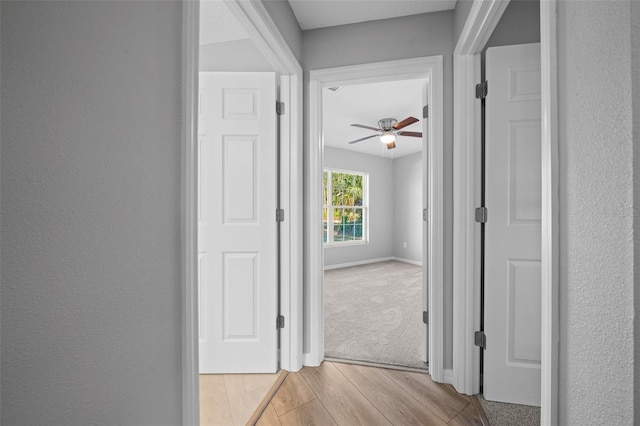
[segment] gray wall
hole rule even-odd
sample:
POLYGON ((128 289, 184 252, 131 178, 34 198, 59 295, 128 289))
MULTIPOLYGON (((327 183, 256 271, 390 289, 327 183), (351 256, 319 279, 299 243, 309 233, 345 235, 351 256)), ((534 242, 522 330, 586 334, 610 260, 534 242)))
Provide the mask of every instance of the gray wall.
POLYGON ((455 8, 454 19, 454 40, 456 43, 460 36, 463 28, 472 6, 474 0, 457 0, 455 8))
POLYGON ((2 223, 0 236, 2 253, 1 324, 2 423, 8 425, 178 425, 181 421, 180 167, 181 2, 2 2, 2 29, 1 180, 2 223))
POLYGON ((423 222, 422 216, 423 204, 423 189, 422 152, 398 158, 393 161, 393 186, 394 214, 393 218, 394 228, 394 257, 419 262, 423 262, 423 240, 422 236, 423 222), (405 241, 408 247, 402 246, 405 241))
MULTIPOLYGON (((453 81, 452 69, 453 33, 453 11, 433 13, 304 31, 302 38, 302 64, 307 80, 309 70, 436 55, 443 55, 444 77, 443 93, 444 97, 444 194, 445 239, 444 256, 445 267, 444 274, 444 326, 445 330, 444 349, 445 368, 452 368, 452 214, 453 199, 452 195, 453 183, 452 171, 453 81)), ((308 291, 309 277, 307 273, 309 261, 305 254, 305 306, 309 306, 308 291)), ((305 315, 305 339, 304 350, 308 351, 309 320, 305 315)), ((309 170, 309 153, 307 148, 305 154, 305 170, 309 170)), ((309 200, 305 198, 305 213, 309 208, 309 200)), ((308 125, 308 114, 304 117, 308 125)))
POLYGON ((536 43, 540 41, 540 2, 528 0, 511 0, 508 5, 487 43, 484 50, 489 47, 532 43, 536 43))
POLYGON ((324 266, 332 266, 391 257, 396 257, 422 263, 422 237, 420 232, 422 228, 422 154, 418 153, 392 160, 385 158, 325 146, 324 153, 324 167, 369 173, 370 240, 368 244, 361 245, 324 247, 324 266), (407 242, 407 248, 403 248, 403 242, 407 242))
POLYGON ((288 1, 286 0, 262 0, 262 2, 283 37, 289 46, 296 58, 300 62, 302 58, 302 33, 294 13, 288 1))
POLYGON ((394 238, 393 219, 393 205, 390 201, 393 197, 393 166, 390 160, 381 157, 340 149, 325 147, 324 152, 324 167, 353 171, 369 173, 369 243, 355 246, 341 247, 328 247, 324 249, 325 260, 324 265, 329 266, 393 256, 393 242, 394 238))
MULTIPOLYGON (((491 47, 507 45, 520 44, 539 42, 540 38, 540 33, 539 22, 540 14, 539 1, 535 0, 511 0, 505 10, 501 19, 487 43, 486 47, 491 47)), ((457 43, 463 28, 472 6, 474 0, 458 0, 456 3, 454 21, 454 39, 457 43)))
POLYGON ((629 425, 633 424, 634 296, 634 204, 633 131, 631 94, 638 81, 637 57, 634 76, 631 72, 630 1, 593 2, 558 2, 558 41, 560 228, 560 279, 559 312, 560 332, 559 389, 560 425, 606 424, 629 425), (636 78, 633 88, 632 77, 636 78))
POLYGON ((266 59, 252 41, 248 39, 202 45, 199 47, 199 71, 238 72, 265 72, 274 71, 273 67, 266 59))

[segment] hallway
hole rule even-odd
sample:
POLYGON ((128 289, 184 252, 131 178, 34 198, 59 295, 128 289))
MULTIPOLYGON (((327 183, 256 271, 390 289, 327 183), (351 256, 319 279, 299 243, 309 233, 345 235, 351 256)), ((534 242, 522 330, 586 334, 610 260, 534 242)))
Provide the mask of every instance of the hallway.
POLYGON ((481 409, 475 398, 459 394, 449 385, 435 384, 427 374, 341 363, 325 362, 320 367, 305 367, 297 373, 290 373, 265 409, 257 424, 262 426, 279 425, 352 425, 356 424, 381 425, 482 425, 481 409))

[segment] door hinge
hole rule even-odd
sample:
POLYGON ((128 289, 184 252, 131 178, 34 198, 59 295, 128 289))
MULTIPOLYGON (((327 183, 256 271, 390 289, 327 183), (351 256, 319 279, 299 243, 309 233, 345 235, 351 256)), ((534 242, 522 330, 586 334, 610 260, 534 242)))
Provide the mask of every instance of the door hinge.
POLYGON ((428 221, 428 209, 424 208, 426 209, 423 209, 423 221, 428 221))
POLYGON ((276 327, 277 329, 281 329, 285 327, 285 318, 283 315, 279 315, 277 318, 276 327))
POLYGON ((488 209, 485 207, 477 207, 475 211, 475 218, 476 222, 483 223, 487 223, 488 215, 488 209))
POLYGON ((283 115, 285 111, 285 106, 284 102, 276 101, 276 111, 277 115, 283 115))
POLYGON ((425 105, 423 108, 423 117, 424 119, 428 118, 428 105, 425 105))
POLYGON ((474 334, 474 340, 475 346, 477 346, 483 349, 486 349, 486 336, 484 332, 485 331, 476 331, 474 334))
POLYGON ((476 90, 475 97, 478 99, 485 99, 488 93, 488 83, 487 81, 483 81, 483 82, 476 85, 476 90))
POLYGON ((423 322, 424 324, 428 324, 428 311, 423 311, 423 322))
POLYGON ((285 218, 285 213, 284 209, 276 209, 276 222, 284 222, 285 218))

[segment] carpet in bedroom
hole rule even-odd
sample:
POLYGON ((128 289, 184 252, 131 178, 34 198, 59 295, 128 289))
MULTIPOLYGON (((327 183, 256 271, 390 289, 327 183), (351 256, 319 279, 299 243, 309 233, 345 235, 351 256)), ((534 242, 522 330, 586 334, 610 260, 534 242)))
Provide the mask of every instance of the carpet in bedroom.
POLYGON ((422 327, 422 267, 398 261, 387 261, 376 263, 324 271, 325 357, 346 359, 426 369, 428 365, 420 360, 420 350, 422 327))

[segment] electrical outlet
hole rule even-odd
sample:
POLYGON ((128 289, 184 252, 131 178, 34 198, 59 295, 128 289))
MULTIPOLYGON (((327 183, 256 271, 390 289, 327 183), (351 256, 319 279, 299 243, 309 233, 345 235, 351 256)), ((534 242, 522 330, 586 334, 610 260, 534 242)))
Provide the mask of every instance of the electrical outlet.
POLYGON ((406 248, 407 248, 407 242, 403 242, 403 247, 406 248))

